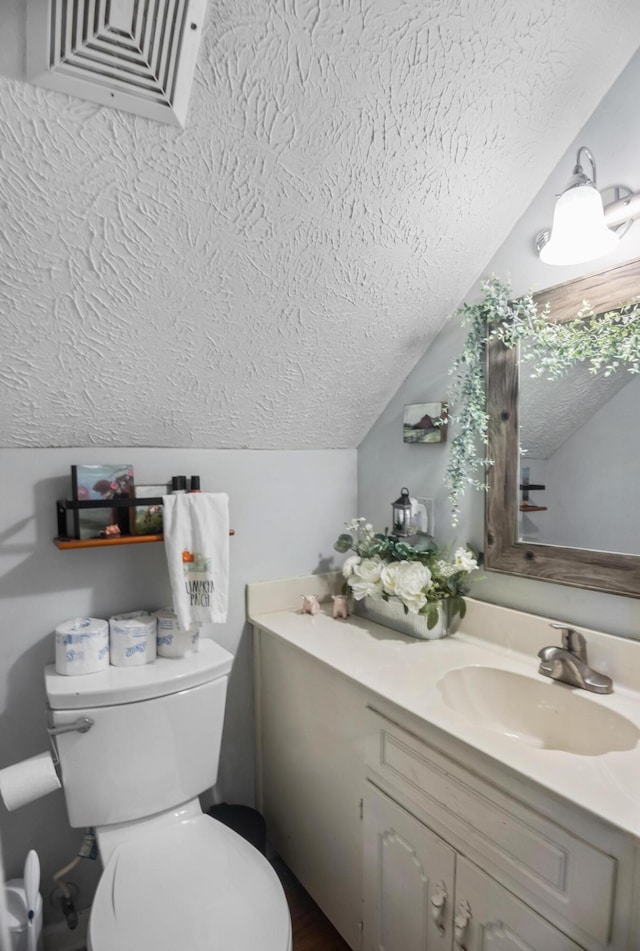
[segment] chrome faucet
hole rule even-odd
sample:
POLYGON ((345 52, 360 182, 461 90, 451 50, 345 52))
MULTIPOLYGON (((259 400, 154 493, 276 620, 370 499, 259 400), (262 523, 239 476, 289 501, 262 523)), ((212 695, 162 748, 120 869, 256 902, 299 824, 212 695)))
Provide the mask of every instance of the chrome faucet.
POLYGON ((582 634, 565 624, 552 623, 551 627, 562 631, 562 646, 548 646, 541 649, 538 654, 540 661, 539 673, 561 682, 599 694, 606 694, 614 692, 611 678, 594 670, 588 665, 586 640, 582 634))

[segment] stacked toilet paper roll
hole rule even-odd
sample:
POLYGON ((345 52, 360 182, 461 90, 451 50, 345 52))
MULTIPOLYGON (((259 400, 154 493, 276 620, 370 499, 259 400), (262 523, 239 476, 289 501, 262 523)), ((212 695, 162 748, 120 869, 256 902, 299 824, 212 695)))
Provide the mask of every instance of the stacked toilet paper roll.
POLYGON ((153 662, 156 657, 156 631, 157 621, 155 615, 142 611, 137 611, 109 618, 110 661, 113 666, 138 666, 153 662))
POLYGON ((98 672, 109 667, 109 625, 105 619, 90 618, 76 618, 63 623, 55 629, 55 664, 56 672, 63 675, 80 675, 98 672))
POLYGON ((157 620, 157 652, 159 656, 175 658, 182 657, 199 649, 200 629, 196 627, 188 630, 182 630, 179 626, 176 613, 170 608, 155 611, 155 616, 157 620))
POLYGON ((28 759, 0 770, 0 793, 7 809, 11 811, 37 799, 61 787, 55 768, 51 754, 47 752, 28 759))

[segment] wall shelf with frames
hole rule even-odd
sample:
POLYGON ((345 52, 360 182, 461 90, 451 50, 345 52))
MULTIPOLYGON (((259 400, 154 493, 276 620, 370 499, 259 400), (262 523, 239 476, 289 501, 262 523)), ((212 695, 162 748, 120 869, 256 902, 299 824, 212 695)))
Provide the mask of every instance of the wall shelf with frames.
MULTIPOLYGON (((140 506, 163 505, 162 497, 143 497, 141 498, 116 498, 105 500, 75 500, 61 499, 56 502, 58 533, 53 541, 57 548, 63 550, 83 548, 111 547, 121 545, 141 544, 159 542, 164 540, 164 534, 137 535, 125 534, 117 536, 78 539, 68 535, 67 514, 69 510, 100 508, 129 508, 140 506)), ((235 535, 235 530, 229 529, 229 536, 235 535)))
POLYGON ((546 511, 547 507, 532 504, 529 499, 529 491, 544 491, 547 487, 542 484, 532 484, 526 481, 520 484, 520 490, 522 494, 522 499, 519 507, 520 511, 526 513, 531 512, 546 511))

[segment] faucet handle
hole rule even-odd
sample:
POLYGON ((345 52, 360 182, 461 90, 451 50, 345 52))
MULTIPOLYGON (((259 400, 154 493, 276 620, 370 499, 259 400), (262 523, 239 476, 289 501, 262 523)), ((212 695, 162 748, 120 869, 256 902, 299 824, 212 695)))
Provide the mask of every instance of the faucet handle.
POLYGON ((564 623, 550 623, 552 628, 560 630, 562 634, 562 646, 585 663, 587 663, 587 645, 584 635, 570 626, 564 623))

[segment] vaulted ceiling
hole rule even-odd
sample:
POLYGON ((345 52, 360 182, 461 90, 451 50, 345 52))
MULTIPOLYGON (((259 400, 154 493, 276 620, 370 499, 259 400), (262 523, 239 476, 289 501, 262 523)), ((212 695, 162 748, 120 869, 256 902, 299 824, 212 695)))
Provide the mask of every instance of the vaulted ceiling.
MULTIPOLYGON (((209 0, 185 129, 180 129, 36 87, 0 66, 0 345, 0 444, 6 446, 134 446, 295 448, 356 447, 456 305, 464 297, 635 50, 640 23, 637 0, 540 0, 535 4, 507 4, 502 0, 343 0, 209 0)), ((8 24, 23 41, 21 3, 0 6, 0 33, 8 24)))

